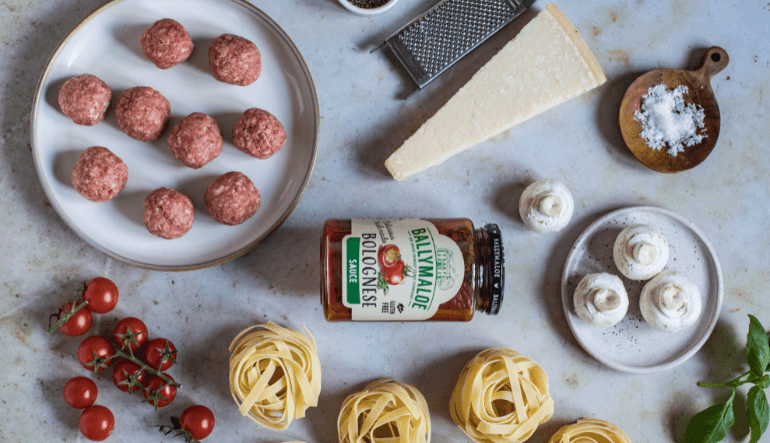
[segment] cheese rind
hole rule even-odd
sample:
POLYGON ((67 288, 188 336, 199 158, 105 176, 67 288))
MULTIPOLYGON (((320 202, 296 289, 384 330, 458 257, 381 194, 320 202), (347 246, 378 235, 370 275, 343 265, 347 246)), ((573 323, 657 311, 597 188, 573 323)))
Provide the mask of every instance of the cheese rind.
POLYGON ((395 152, 386 160, 385 165, 395 179, 402 180, 429 167, 439 164, 454 155, 604 83, 606 79, 598 63, 576 30, 556 6, 551 3, 528 24, 482 68, 432 117, 395 152))

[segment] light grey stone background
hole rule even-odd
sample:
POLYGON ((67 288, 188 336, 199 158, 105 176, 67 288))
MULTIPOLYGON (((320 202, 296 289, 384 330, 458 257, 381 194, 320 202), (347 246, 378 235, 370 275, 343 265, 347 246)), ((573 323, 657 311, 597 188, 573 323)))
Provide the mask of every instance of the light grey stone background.
MULTIPOLYGON (((213 409, 218 423, 209 441, 237 442, 336 442, 336 422, 342 400, 376 378, 393 377, 416 386, 428 398, 436 443, 470 441, 450 420, 447 403, 461 367, 476 353, 491 346, 508 346, 537 361, 548 373, 557 412, 529 441, 543 443, 562 425, 581 417, 604 418, 623 428, 635 443, 681 442, 691 415, 726 396, 728 392, 697 387, 695 382, 730 378, 745 370, 744 347, 749 313, 770 326, 770 220, 770 161, 767 154, 770 101, 769 0, 557 0, 557 4, 585 38, 609 79, 605 86, 550 111, 441 165, 400 183, 384 170, 383 161, 534 16, 532 10, 503 30, 424 90, 402 101, 413 86, 387 52, 368 53, 376 42, 431 5, 433 0, 402 0, 388 13, 370 18, 354 17, 333 0, 253 0, 291 36, 311 70, 320 102, 321 131, 318 161, 304 197, 288 221, 265 242, 241 258, 214 268, 182 273, 153 272, 124 265, 94 251, 69 230, 49 204, 35 172, 29 141, 30 107, 38 78, 60 39, 82 18, 102 3, 98 0, 1 0, 0 5, 0 299, 0 442, 83 441, 77 428, 78 412, 64 404, 60 391, 69 378, 85 374, 74 354, 80 339, 45 335, 46 320, 82 281, 101 275, 114 279, 122 293, 116 311, 96 317, 92 332, 106 335, 124 315, 143 318, 153 336, 166 336, 180 348, 179 363, 171 373, 185 385, 172 405, 157 412, 113 387, 108 373, 97 376, 98 403, 109 407, 118 418, 111 441, 136 442, 174 441, 150 428, 198 402, 213 409), (560 298, 560 277, 570 245, 594 219, 614 209, 637 205, 657 205, 677 212, 701 227, 715 247, 724 270, 724 307, 711 338, 697 355, 676 369, 652 375, 628 375, 604 367, 582 350, 566 325, 560 298), (476 223, 499 222, 505 236, 507 292, 500 316, 479 315, 470 323, 334 324, 325 322, 319 300, 319 238, 325 218, 377 217, 469 217, 476 223), (625 150, 616 121, 621 95, 637 75, 654 68, 694 68, 707 47, 719 44, 730 54, 730 65, 712 81, 722 113, 722 130, 717 147, 707 161, 692 171, 669 176, 648 171, 625 150), (317 338, 323 369, 321 404, 283 432, 268 431, 240 416, 227 390, 228 344, 241 329, 270 320, 295 329, 304 324, 317 338), (572 223, 560 233, 541 235, 528 231, 518 217, 517 202, 524 186, 539 178, 557 178, 571 189, 577 205, 572 223)), ((727 441, 747 440, 748 426, 741 418, 727 441)))

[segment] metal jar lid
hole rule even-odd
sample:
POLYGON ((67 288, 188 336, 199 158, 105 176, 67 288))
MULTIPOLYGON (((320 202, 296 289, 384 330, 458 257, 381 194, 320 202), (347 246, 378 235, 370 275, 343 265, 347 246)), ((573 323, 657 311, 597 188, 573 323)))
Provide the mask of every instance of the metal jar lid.
POLYGON ((504 253, 502 235, 498 225, 490 223, 483 227, 488 234, 491 254, 489 258, 489 269, 485 270, 489 279, 489 290, 490 302, 485 312, 488 314, 498 314, 503 301, 504 291, 504 280, 505 268, 504 253))

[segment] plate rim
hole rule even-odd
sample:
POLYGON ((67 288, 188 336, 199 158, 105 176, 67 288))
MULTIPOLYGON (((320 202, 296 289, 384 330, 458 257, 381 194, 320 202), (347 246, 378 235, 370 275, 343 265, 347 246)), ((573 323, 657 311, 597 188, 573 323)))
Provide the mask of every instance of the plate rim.
POLYGON ((52 194, 41 164, 39 149, 36 139, 37 134, 35 130, 37 122, 39 106, 43 101, 43 86, 46 82, 53 64, 71 38, 92 19, 112 7, 125 1, 140 1, 138 0, 109 0, 91 11, 73 26, 58 43, 46 62, 35 89, 30 116, 30 142, 36 173, 46 195, 58 215, 79 238, 101 253, 120 262, 144 269, 162 271, 190 271, 216 266, 242 256, 264 241, 284 223, 296 208, 308 187, 317 159, 320 141, 320 110, 317 92, 309 67, 296 45, 285 30, 266 13, 246 0, 227 0, 249 10, 263 20, 279 34, 295 55, 304 73, 311 91, 312 106, 314 114, 314 135, 311 159, 308 170, 301 188, 294 200, 277 222, 262 235, 250 243, 234 252, 218 258, 188 265, 158 265, 139 262, 104 248, 82 232, 62 211, 61 206, 52 194))
POLYGON ((723 279, 721 267, 716 251, 711 243, 702 231, 694 224, 686 218, 670 210, 660 207, 647 205, 627 207, 613 210, 598 218, 582 231, 571 247, 563 268, 561 286, 562 305, 566 321, 573 335, 585 352, 601 363, 613 369, 623 372, 637 374, 647 374, 664 371, 675 367, 683 363, 697 353, 711 335, 718 321, 723 301, 723 279), (568 268, 577 250, 576 246, 581 243, 600 225, 620 215, 635 212, 654 212, 670 217, 683 224, 694 233, 706 248, 713 263, 715 269, 717 285, 717 302, 713 317, 711 318, 705 331, 695 344, 688 350, 676 359, 661 364, 641 367, 629 365, 606 359, 599 355, 595 354, 575 330, 571 318, 571 296, 567 293, 568 285, 568 268))

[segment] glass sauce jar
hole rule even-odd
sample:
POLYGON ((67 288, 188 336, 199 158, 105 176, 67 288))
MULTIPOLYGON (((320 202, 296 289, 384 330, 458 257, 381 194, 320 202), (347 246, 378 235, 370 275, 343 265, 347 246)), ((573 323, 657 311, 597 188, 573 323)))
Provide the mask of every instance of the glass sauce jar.
POLYGON ((444 321, 470 321, 476 310, 495 315, 499 312, 503 297, 504 277, 504 258, 501 234, 497 224, 489 224, 477 230, 469 219, 396 220, 392 219, 352 220, 329 219, 325 222, 321 243, 321 300, 326 321, 360 320, 377 321, 402 321, 421 320, 444 321))

